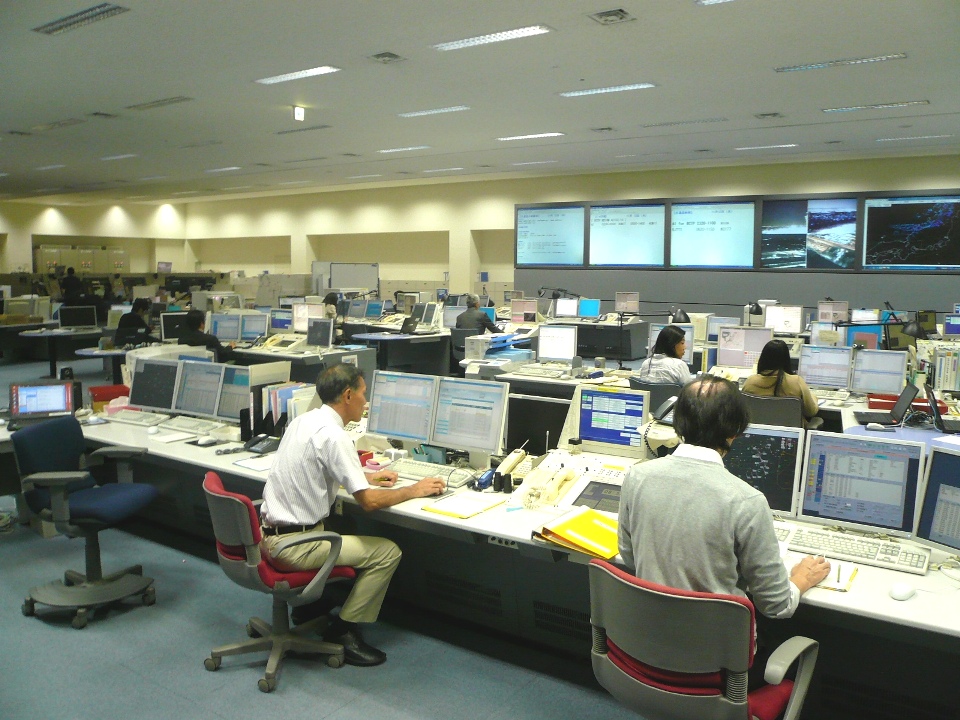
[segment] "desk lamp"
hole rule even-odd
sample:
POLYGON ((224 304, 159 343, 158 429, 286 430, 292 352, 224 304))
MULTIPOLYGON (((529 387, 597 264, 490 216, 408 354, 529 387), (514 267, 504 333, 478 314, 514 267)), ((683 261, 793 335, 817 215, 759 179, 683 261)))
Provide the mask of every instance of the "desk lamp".
POLYGON ((748 309, 748 326, 752 326, 751 316, 759 316, 763 315, 763 309, 758 302, 754 301, 749 304, 748 309))
POLYGON ((689 315, 681 308, 679 308, 672 312, 671 319, 671 323, 689 323, 690 321, 689 315))

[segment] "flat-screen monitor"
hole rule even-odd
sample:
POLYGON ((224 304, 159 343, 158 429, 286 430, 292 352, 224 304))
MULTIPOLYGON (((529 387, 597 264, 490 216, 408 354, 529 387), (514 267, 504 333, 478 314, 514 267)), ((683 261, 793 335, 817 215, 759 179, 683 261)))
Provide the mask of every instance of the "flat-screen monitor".
POLYGON ((482 313, 486 315, 491 322, 496 322, 496 317, 495 308, 486 306, 478 308, 482 313))
POLYGON ((262 336, 266 335, 268 326, 269 318, 268 314, 256 313, 246 313, 240 316, 241 320, 240 340, 244 342, 251 342, 262 336))
POLYGON ((809 343, 813 345, 822 346, 846 346, 847 327, 843 326, 836 327, 833 322, 823 322, 815 321, 810 323, 810 336, 809 343))
POLYGON ((640 313, 640 303, 639 292, 616 292, 615 296, 614 311, 620 313, 640 313))
POLYGON ((306 344, 315 347, 328 348, 333 345, 335 322, 333 318, 311 318, 308 323, 306 344))
POLYGON ((872 325, 861 324, 863 325, 852 325, 846 328, 846 345, 851 346, 857 346, 872 350, 881 349, 884 336, 884 327, 882 324, 872 325))
POLYGON ((367 304, 367 300, 363 298, 354 298, 350 300, 346 316, 348 319, 355 320, 360 320, 365 317, 367 304))
POLYGON ((642 427, 649 410, 647 406, 649 393, 643 391, 620 388, 609 388, 594 386, 579 387, 578 430, 584 451, 621 455, 643 452, 643 436, 642 427))
POLYGON ((921 505, 915 540, 953 555, 960 554, 960 450, 934 447, 927 461, 924 497, 921 505))
POLYGON ((555 302, 554 316, 558 318, 565 317, 577 317, 578 313, 578 298, 558 298, 555 302))
POLYGON ((216 417, 222 420, 238 422, 240 418, 240 411, 250 407, 250 396, 249 369, 245 367, 226 365, 223 372, 223 378, 216 407, 216 417))
POLYGON ((512 300, 519 299, 523 299, 524 295, 523 290, 504 290, 503 293, 503 301, 505 305, 509 305, 512 300))
POLYGON ((511 322, 516 323, 532 323, 537 321, 537 299, 514 299, 510 301, 511 313, 511 322))
POLYGON ((818 305, 817 321, 824 322, 838 323, 848 321, 849 305, 848 301, 820 301, 818 305))
POLYGON ((430 443, 440 447, 494 454, 500 453, 507 408, 508 384, 500 382, 442 377, 439 382, 434 423, 430 443))
POLYGON ((521 267, 525 266, 562 265, 569 266, 584 265, 585 228, 586 208, 582 206, 516 207, 516 266, 521 267))
POLYGON ((285 332, 291 329, 292 321, 292 309, 271 309, 269 315, 269 329, 271 334, 285 332))
POLYGON ((431 326, 435 324, 438 305, 432 301, 425 304, 421 320, 424 325, 431 326))
POLYGON ((177 340, 185 329, 184 322, 187 312, 165 312, 160 314, 161 339, 164 341, 177 340))
POLYGON ((600 313, 600 306, 601 302, 599 299, 581 298, 580 297, 578 305, 578 315, 583 318, 594 319, 599 317, 600 313))
POLYGON ((449 288, 437 288, 435 291, 435 298, 438 303, 442 303, 445 302, 449 294, 449 288))
POLYGON ((918 311, 916 315, 917 321, 924 330, 929 334, 937 334, 936 311, 932 310, 925 310, 923 311, 918 311))
POLYGON ((955 270, 960 268, 960 197, 952 196, 935 197, 903 197, 869 198, 865 199, 862 248, 863 270, 913 270, 918 271, 955 270))
POLYGON ((240 341, 241 320, 240 314, 233 314, 211 313, 209 332, 222 342, 240 341))
POLYGON ((734 475, 761 492, 766 498, 771 510, 778 515, 796 516, 796 504, 797 484, 800 476, 803 442, 803 431, 799 428, 750 424, 746 431, 735 439, 730 450, 723 458, 724 466, 734 475))
POLYGON ((852 350, 848 347, 828 347, 808 345, 803 345, 800 355, 798 373, 809 386, 833 389, 839 389, 848 387, 852 350))
POLYGON ((410 314, 411 317, 415 318, 417 321, 422 323, 426 307, 426 303, 417 302, 414 305, 410 314))
POLYGON ((849 386, 851 391, 857 393, 881 393, 895 395, 899 395, 904 385, 906 372, 907 356, 905 352, 879 350, 864 350, 858 351, 854 357, 849 386))
POLYGON ((880 322, 880 309, 874 309, 862 308, 856 309, 857 308, 851 310, 850 315, 850 321, 854 323, 859 323, 868 324, 880 322))
POLYGON ((381 300, 372 299, 367 301, 367 304, 365 314, 365 318, 370 319, 376 319, 383 315, 384 302, 381 300))
POLYGON ((695 335, 695 329, 693 323, 650 323, 648 346, 648 354, 653 355, 653 349, 661 331, 666 327, 671 324, 683 330, 686 342, 684 355, 682 360, 689 365, 693 362, 693 354, 695 335))
POLYGON ((457 319, 466 309, 462 306, 444 306, 442 322, 444 328, 455 328, 457 319))
POLYGON ((908 538, 914 533, 915 509, 925 450, 924 443, 890 439, 877 439, 828 432, 812 431, 808 433, 801 480, 801 499, 798 518, 803 521, 842 526, 869 532, 879 531, 908 538))
POLYGON ((135 364, 131 380, 129 405, 146 410, 168 411, 172 409, 177 385, 177 378, 179 370, 179 362, 175 360, 149 359, 138 359, 135 364))
POLYGON ((402 440, 424 443, 429 443, 433 422, 439 378, 432 376, 378 370, 374 372, 368 417, 368 431, 374 434, 402 440))
POLYGON ((448 296, 447 300, 445 303, 446 306, 451 306, 466 307, 467 294, 457 294, 448 296))
POLYGON ((803 308, 799 306, 770 305, 766 307, 765 323, 765 327, 773 329, 775 333, 787 333, 796 335, 802 332, 804 328, 803 315, 803 308))
POLYGON ((216 412, 222 378, 225 365, 215 363, 184 361, 181 366, 174 403, 174 410, 186 414, 208 416, 215 416, 216 412))
POLYGON ((9 408, 11 420, 26 419, 39 419, 70 415, 74 413, 73 396, 73 381, 30 381, 22 383, 11 383, 9 387, 9 408))
POLYGON ((483 294, 478 296, 480 308, 490 306, 490 300, 489 295, 483 294))
POLYGON ((538 339, 538 361, 543 362, 553 361, 570 363, 577 354, 577 328, 573 326, 551 325, 540 325, 538 339))
POLYGON ((960 336, 960 314, 949 314, 944 316, 943 334, 945 338, 948 337, 954 338, 960 336))
POLYGON ((280 296, 278 299, 278 304, 280 308, 291 308, 294 303, 305 303, 305 296, 280 296))
POLYGON ((293 332, 304 334, 308 332, 310 321, 317 318, 324 318, 326 313, 324 304, 306 303, 298 303, 293 305, 292 312, 292 320, 291 327, 293 332))
POLYGON ((722 327, 719 332, 718 341, 717 364, 723 366, 747 368, 754 368, 765 345, 773 339, 773 328, 738 326, 740 327, 722 327))
POLYGON ((727 326, 740 326, 740 320, 738 317, 726 316, 719 316, 713 315, 707 319, 706 336, 707 342, 717 342, 719 334, 720 327, 727 326))
POLYGON ((399 311, 408 316, 412 314, 416 305, 420 302, 419 297, 419 293, 404 293, 399 296, 399 311))
POLYGON ((58 314, 60 328, 97 327, 98 325, 96 307, 92 306, 70 306, 62 305, 58 314))
POLYGON ((158 261, 157 264, 157 270, 156 270, 158 274, 164 274, 171 273, 173 268, 173 261, 158 261))
POLYGON ((665 226, 666 210, 663 204, 648 205, 595 205, 590 207, 589 228, 589 265, 598 265, 643 267, 648 266, 663 266, 665 250, 665 226))
POLYGON ((671 210, 671 239, 670 264, 674 267, 700 267, 753 268, 755 212, 755 202, 694 203, 673 203, 671 210))
POLYGON ((761 214, 761 234, 760 267, 766 269, 804 268, 826 270, 849 269, 854 267, 857 212, 857 198, 838 199, 763 200, 761 214))
POLYGON ((885 326, 886 336, 886 349, 891 350, 903 350, 909 347, 916 347, 917 338, 913 336, 903 333, 904 324, 892 323, 885 326))

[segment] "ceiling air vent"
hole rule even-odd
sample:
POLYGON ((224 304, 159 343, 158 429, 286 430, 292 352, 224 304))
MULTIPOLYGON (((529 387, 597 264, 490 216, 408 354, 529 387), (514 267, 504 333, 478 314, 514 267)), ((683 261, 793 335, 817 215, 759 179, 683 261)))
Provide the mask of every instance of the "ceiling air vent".
POLYGON ((320 124, 322 125, 318 125, 301 128, 290 129, 279 131, 275 134, 280 135, 304 132, 316 130, 327 129, 331 127, 330 125, 320 124))
POLYGON ((781 119, 785 117, 782 113, 778 112, 768 112, 764 113, 759 113, 754 115, 754 117, 760 120, 764 120, 781 119))
POLYGON ((679 121, 673 121, 642 125, 641 127, 646 128, 671 127, 698 124, 704 124, 722 122, 727 122, 728 118, 709 118, 707 119, 702 119, 679 121))
POLYGON ((139 111, 150 110, 194 100, 193 98, 182 96, 176 96, 129 106, 125 109, 139 111))
POLYGON ((403 61, 407 59, 391 52, 382 52, 371 56, 370 59, 382 64, 389 64, 403 61))
POLYGON ((592 19, 602 25, 611 25, 635 20, 636 18, 623 9, 614 9, 612 10, 604 11, 588 15, 592 19))
POLYGON ((82 11, 69 15, 34 28, 33 31, 51 36, 56 35, 86 26, 98 21, 129 11, 129 8, 122 7, 111 3, 102 3, 82 11))
POLYGON ((114 119, 118 117, 118 115, 99 111, 89 113, 89 117, 94 117, 102 119, 114 119))

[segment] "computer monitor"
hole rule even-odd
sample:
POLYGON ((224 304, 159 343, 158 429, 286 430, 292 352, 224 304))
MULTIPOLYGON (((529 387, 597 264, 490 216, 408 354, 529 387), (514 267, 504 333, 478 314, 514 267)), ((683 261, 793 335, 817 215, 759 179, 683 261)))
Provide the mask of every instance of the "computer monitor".
POLYGON ((960 336, 960 314, 947 314, 944 318, 943 333, 944 337, 956 338, 956 337, 960 336))
POLYGON ((156 272, 159 274, 164 274, 171 273, 173 268, 173 261, 157 261, 157 268, 156 272))
POLYGON ((798 520, 840 526, 868 532, 879 532, 909 538, 914 532, 915 512, 920 478, 922 474, 925 449, 924 443, 892 439, 877 439, 811 430, 807 435, 802 474, 798 520))
POLYGON ((360 320, 365 317, 367 304, 367 300, 363 298, 354 298, 350 300, 346 316, 346 318, 353 320, 360 320))
POLYGON ((829 322, 833 323, 846 322, 849 314, 849 303, 846 301, 822 301, 818 303, 817 320, 821 322, 829 322))
POLYGON ((736 317, 726 316, 720 316, 714 315, 707 319, 706 338, 707 342, 717 342, 719 334, 719 328, 723 326, 740 326, 740 319, 736 317))
POLYGON ((917 338, 903 332, 905 325, 898 323, 890 323, 885 326, 886 340, 885 347, 889 350, 903 350, 909 347, 916 347, 917 338))
POLYGON ((826 322, 814 321, 810 323, 810 336, 809 343, 818 346, 847 346, 846 339, 846 335, 847 327, 843 326, 836 327, 832 322, 826 322))
POLYGON ((578 306, 578 315, 583 318, 594 319, 599 317, 600 313, 600 299, 580 298, 578 306))
POLYGON ((270 334, 281 333, 285 332, 291 329, 292 321, 292 309, 271 309, 269 315, 269 328, 270 334))
POLYGON ((278 304, 280 308, 290 309, 294 303, 301 303, 305 302, 305 296, 280 296, 278 299, 278 304))
POLYGON ((960 554, 960 450, 950 448, 934 447, 928 459, 924 483, 924 496, 921 504, 915 539, 921 543, 954 555, 960 554))
POLYGON ((873 393, 881 393, 899 395, 904 385, 906 372, 907 359, 907 353, 895 351, 875 350, 869 350, 863 349, 858 351, 854 357, 849 386, 851 392, 864 394, 873 393))
POLYGON ((506 416, 509 387, 507 383, 490 381, 442 377, 439 382, 435 414, 430 444, 442 447, 496 455, 501 449, 506 416))
POLYGON ((11 421, 27 419, 39 419, 70 415, 74 413, 73 394, 73 381, 32 381, 21 383, 11 383, 9 387, 9 408, 11 421))
POLYGON ((529 323, 536 322, 537 318, 537 299, 514 299, 510 301, 511 313, 511 322, 516 323, 529 323))
POLYGON ((735 439, 723 460, 725 467, 734 475, 761 492, 765 497, 772 512, 778 515, 795 516, 797 511, 796 505, 797 487, 800 475, 803 444, 803 430, 799 428, 750 424, 745 432, 735 439))
POLYGON ((639 292, 616 292, 615 296, 614 311, 620 313, 640 313, 640 303, 639 292))
POLYGON ((849 380, 852 351, 850 347, 827 347, 808 345, 803 345, 800 353, 798 373, 809 386, 833 389, 843 389, 847 388, 849 380))
POLYGON ((249 369, 244 367, 228 365, 224 367, 222 384, 217 402, 215 415, 219 419, 234 422, 238 422, 240 418, 240 411, 250 407, 250 388, 249 369))
POLYGON ((160 314, 161 339, 164 341, 178 340, 185 329, 184 322, 187 312, 165 312, 160 314))
POLYGON ((368 416, 368 431, 374 434, 407 441, 423 443, 429 443, 433 422, 439 378, 434 376, 376 370, 374 374, 370 396, 370 404, 368 416))
POLYGON ((64 329, 82 327, 98 327, 96 307, 92 306, 70 306, 62 305, 59 311, 59 326, 64 329))
POLYGON ((773 339, 773 329, 762 327, 740 327, 724 327, 719 330, 718 340, 717 365, 746 368, 754 368, 765 345, 773 339))
POLYGON ((293 305, 292 312, 292 320, 291 327, 293 332, 304 334, 308 332, 309 323, 312 319, 325 317, 325 306, 321 304, 298 303, 293 305))
POLYGON ((419 321, 423 320, 426 304, 424 303, 418 302, 414 304, 414 305, 409 315, 419 321))
POLYGON ((399 306, 401 314, 409 315, 413 314, 415 306, 420 302, 419 293, 402 293, 399 297, 399 306))
POLYGON ((241 316, 241 321, 240 340, 244 342, 252 342, 258 338, 267 334, 268 323, 270 318, 267 314, 259 313, 246 313, 241 316))
POLYGON ((209 333, 215 336, 220 342, 234 342, 239 341, 241 328, 241 316, 237 314, 211 313, 210 320, 209 333))
POLYGON ((868 324, 880 322, 880 310, 878 309, 859 308, 851 310, 850 317, 850 321, 853 323, 863 323, 868 324))
POLYGON ((512 300, 524 298, 524 294, 522 290, 504 290, 503 293, 503 303, 508 306, 512 300))
POLYGON ((923 311, 918 311, 916 315, 917 321, 924 330, 929 334, 937 334, 936 311, 932 310, 925 310, 923 311))
POLYGON ((478 296, 479 302, 479 307, 485 307, 490 305, 490 300, 489 295, 483 294, 478 296))
POLYGON ((34 308, 35 304, 33 298, 9 298, 4 301, 4 313, 8 315, 34 315, 34 308))
POLYGON ((688 364, 693 363, 694 334, 695 335, 694 325, 690 323, 651 323, 649 331, 648 348, 648 354, 652 355, 658 337, 661 330, 671 324, 683 330, 686 343, 684 357, 681 359, 688 364))
POLYGON ((421 323, 427 326, 431 326, 435 324, 438 305, 432 301, 425 304, 422 316, 421 323))
POLYGON ((436 302, 441 303, 445 302, 449 294, 449 288, 437 288, 434 295, 436 302))
POLYGON ((137 359, 132 373, 129 400, 130 405, 141 409, 148 410, 170 411, 173 406, 174 397, 176 390, 180 363, 175 360, 151 359, 137 359))
POLYGON ((381 300, 371 299, 367 301, 365 313, 365 318, 370 319, 376 319, 383 315, 384 309, 384 302, 381 300))
POLYGON ((333 345, 335 325, 335 321, 331 318, 311 318, 308 324, 306 344, 315 347, 328 348, 333 345))
POLYGON ((467 294, 454 294, 453 295, 449 295, 444 305, 451 306, 466 307, 467 294))
POLYGON ((107 329, 116 329, 118 326, 120 318, 129 311, 129 308, 119 309, 112 308, 108 311, 107 320, 107 329))
POLYGON ((554 316, 558 318, 563 317, 577 317, 578 313, 578 298, 558 298, 555 302, 554 316))
POLYGON ((860 324, 862 325, 850 326, 846 328, 846 345, 853 347, 858 346, 862 348, 873 350, 881 349, 884 336, 884 325, 880 324, 874 325, 860 324))
POLYGON ((796 335, 802 332, 804 328, 803 315, 803 308, 800 306, 771 305, 766 307, 765 326, 774 330, 775 333, 787 333, 796 335))
POLYGON ((610 388, 599 386, 583 386, 579 389, 579 406, 571 405, 571 412, 577 412, 578 431, 582 450, 606 454, 633 456, 643 452, 643 434, 642 427, 649 412, 649 392, 622 388, 610 388))
POLYGON ((541 325, 539 329, 538 342, 538 361, 547 363, 552 361, 570 363, 577 354, 577 328, 573 326, 551 325, 541 325))
POLYGON ((444 328, 455 328, 457 317, 465 311, 465 308, 461 306, 444 306, 442 322, 444 328))
POLYGON ((485 306, 478 309, 489 318, 491 322, 496 322, 496 317, 495 308, 487 306, 485 306))
POLYGON ((219 397, 223 373, 225 366, 220 364, 205 362, 182 361, 174 402, 174 411, 192 415, 215 416, 219 397))

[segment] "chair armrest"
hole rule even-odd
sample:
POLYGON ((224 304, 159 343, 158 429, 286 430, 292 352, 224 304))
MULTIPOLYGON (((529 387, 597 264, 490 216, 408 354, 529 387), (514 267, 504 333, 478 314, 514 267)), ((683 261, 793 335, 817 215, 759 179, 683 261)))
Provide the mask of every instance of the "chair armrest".
POLYGON ((783 720, 795 720, 799 717, 812 677, 818 653, 819 643, 814 640, 800 636, 795 636, 782 643, 770 656, 767 662, 763 679, 769 684, 777 685, 783 681, 787 671, 794 661, 798 661, 793 690, 783 716, 783 720))
POLYGON ((118 460, 129 459, 141 456, 147 454, 148 449, 144 447, 116 446, 100 447, 88 455, 89 458, 98 458, 118 460))
POLYGON ((318 541, 328 541, 331 545, 330 553, 312 581, 302 590, 301 597, 310 598, 319 586, 318 597, 339 556, 342 545, 342 539, 339 534, 331 531, 319 530, 300 534, 280 541, 273 549, 277 554, 290 547, 309 542, 314 543, 318 541))
POLYGON ((264 500, 262 498, 260 499, 251 499, 251 502, 254 507, 258 508, 263 504, 264 500))
POLYGON ((77 533, 77 529, 70 525, 70 513, 67 489, 67 484, 87 478, 90 474, 85 471, 63 471, 59 472, 46 472, 34 473, 23 478, 24 489, 28 486, 50 488, 50 511, 56 528, 60 533, 72 537, 77 533))
POLYGON ((79 471, 68 471, 46 472, 34 473, 23 478, 23 483, 36 487, 53 488, 67 485, 68 483, 85 479, 89 474, 86 470, 79 471))

